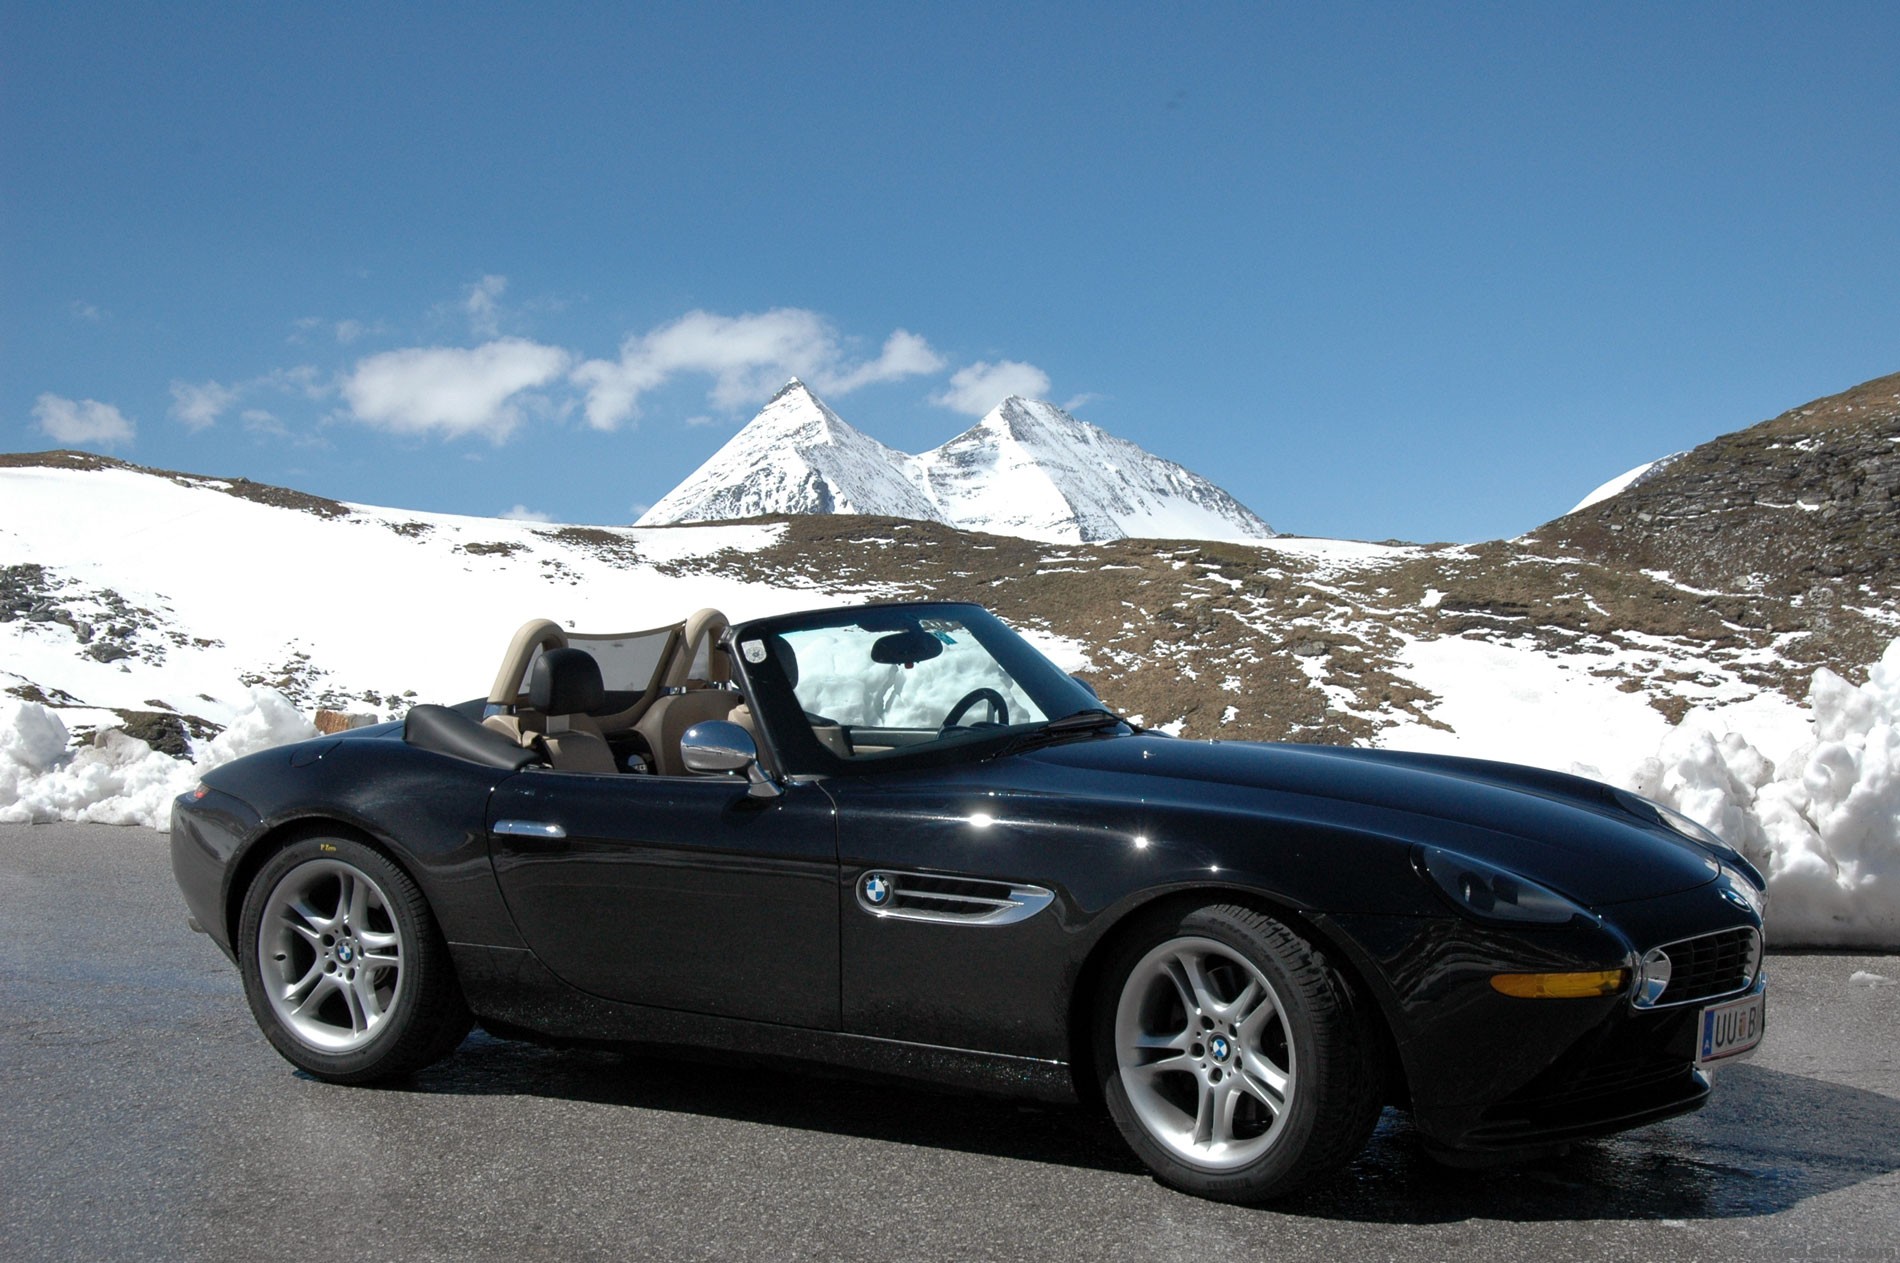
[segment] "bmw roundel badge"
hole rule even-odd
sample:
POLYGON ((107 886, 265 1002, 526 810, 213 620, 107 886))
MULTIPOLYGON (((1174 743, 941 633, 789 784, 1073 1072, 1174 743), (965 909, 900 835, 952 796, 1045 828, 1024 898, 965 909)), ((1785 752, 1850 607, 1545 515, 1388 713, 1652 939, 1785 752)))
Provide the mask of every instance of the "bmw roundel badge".
POLYGON ((866 875, 862 884, 862 893, 866 903, 874 907, 882 907, 889 901, 892 891, 892 884, 889 878, 881 873, 873 872, 866 875))

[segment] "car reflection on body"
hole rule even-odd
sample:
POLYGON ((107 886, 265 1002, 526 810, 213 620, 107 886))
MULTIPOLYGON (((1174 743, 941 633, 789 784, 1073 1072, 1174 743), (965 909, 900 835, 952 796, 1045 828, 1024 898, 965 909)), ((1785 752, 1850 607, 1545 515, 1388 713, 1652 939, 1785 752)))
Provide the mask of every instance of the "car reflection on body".
POLYGON ((913 602, 815 611, 730 625, 714 610, 647 632, 591 635, 537 619, 514 636, 486 702, 414 708, 404 721, 257 754, 215 770, 174 808, 173 865, 193 919, 239 965, 255 1020, 282 1055, 315 1077, 344 1084, 390 1079, 449 1055, 474 1022, 500 1037, 704 1048, 1105 1108, 1135 1153, 1167 1184, 1213 1198, 1257 1202, 1342 1166, 1361 1149, 1384 1105, 1407 1108, 1428 1145, 1447 1153, 1511 1154, 1650 1123, 1702 1105, 1714 1066, 1755 1046, 1764 1016, 1760 875, 1712 833, 1648 801, 1575 777, 1498 763, 1337 747, 1187 741, 1138 730, 980 606, 913 602))

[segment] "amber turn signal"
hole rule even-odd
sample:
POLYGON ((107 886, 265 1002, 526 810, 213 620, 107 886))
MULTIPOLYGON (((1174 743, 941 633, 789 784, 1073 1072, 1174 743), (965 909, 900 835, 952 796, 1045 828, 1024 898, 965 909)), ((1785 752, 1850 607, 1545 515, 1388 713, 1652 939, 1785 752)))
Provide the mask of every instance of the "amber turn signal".
POLYGON ((1494 975, 1490 980, 1493 988, 1503 994, 1519 998, 1576 998, 1597 997, 1617 994, 1627 987, 1630 975, 1627 969, 1568 973, 1510 973, 1494 975))

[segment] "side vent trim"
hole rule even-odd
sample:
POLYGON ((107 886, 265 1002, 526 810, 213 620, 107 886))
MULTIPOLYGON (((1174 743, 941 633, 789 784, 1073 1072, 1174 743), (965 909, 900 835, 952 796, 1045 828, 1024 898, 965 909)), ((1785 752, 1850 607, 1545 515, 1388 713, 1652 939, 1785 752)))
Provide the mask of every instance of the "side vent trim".
POLYGON ((1054 901, 1053 891, 1032 885, 873 869, 860 875, 855 882, 858 907, 875 917, 951 925, 989 927, 1013 925, 1037 915, 1054 901))

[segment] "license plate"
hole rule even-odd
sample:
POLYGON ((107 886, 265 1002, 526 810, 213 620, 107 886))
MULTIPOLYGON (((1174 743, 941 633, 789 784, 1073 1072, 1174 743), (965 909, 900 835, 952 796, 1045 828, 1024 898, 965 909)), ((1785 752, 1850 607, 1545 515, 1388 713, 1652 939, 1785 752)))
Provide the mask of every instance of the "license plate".
POLYGON ((1757 992, 1736 1000, 1706 1007, 1701 1013, 1699 1042, 1696 1063, 1703 1066, 1746 1055, 1755 1049, 1762 1037, 1765 1025, 1765 992, 1757 992))

